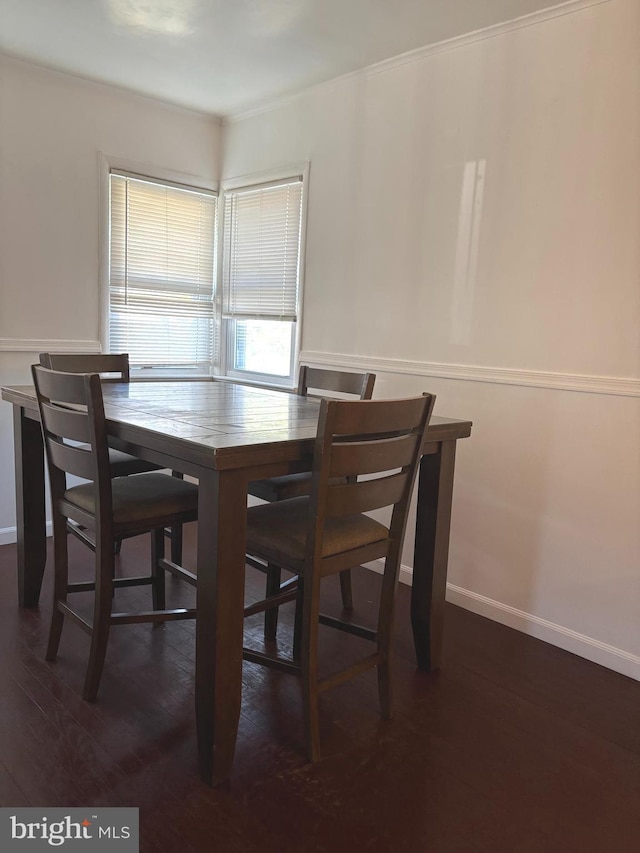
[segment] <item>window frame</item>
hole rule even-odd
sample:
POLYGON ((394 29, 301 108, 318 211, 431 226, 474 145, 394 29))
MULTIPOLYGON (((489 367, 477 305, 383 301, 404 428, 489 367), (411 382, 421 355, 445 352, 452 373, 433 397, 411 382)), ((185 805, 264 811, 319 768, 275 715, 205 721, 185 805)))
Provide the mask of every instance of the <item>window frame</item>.
MULTIPOLYGON (((218 207, 219 224, 216 307, 220 325, 219 331, 220 349, 216 377, 237 381, 289 389, 297 388, 297 367, 301 345, 304 295, 306 234, 308 207, 310 162, 293 163, 286 167, 223 179, 220 184, 218 207), (301 175, 302 185, 300 234, 300 247, 298 263, 298 276, 296 320, 292 321, 290 371, 287 377, 235 369, 233 365, 235 342, 235 319, 223 317, 224 288, 222 259, 225 246, 226 233, 224 229, 226 192, 291 179, 301 175)), ((283 322, 278 319, 270 322, 283 322)))
POLYGON ((177 172, 138 162, 110 156, 98 152, 100 228, 99 245, 99 339, 102 352, 108 352, 110 316, 109 288, 110 242, 110 175, 112 170, 129 172, 152 181, 215 193, 217 197, 217 220, 214 292, 214 323, 216 327, 218 343, 208 372, 179 366, 163 368, 131 368, 131 379, 159 380, 168 379, 196 379, 212 378, 291 389, 297 388, 297 371, 302 335, 310 163, 306 161, 287 165, 286 167, 246 174, 217 181, 210 178, 177 172), (222 265, 225 235, 224 228, 224 191, 290 179, 296 176, 302 176, 302 187, 297 318, 292 324, 292 338, 290 374, 285 377, 242 370, 232 368, 234 336, 230 327, 236 320, 223 318, 222 265))
MULTIPOLYGON (((217 210, 218 225, 215 235, 216 244, 214 257, 216 266, 214 272, 214 324, 219 324, 218 307, 216 299, 218 275, 220 236, 220 197, 219 182, 208 178, 176 172, 136 162, 110 157, 100 152, 98 156, 99 166, 99 202, 100 212, 99 265, 99 338, 102 351, 109 352, 108 344, 110 337, 110 221, 111 217, 110 202, 110 177, 112 172, 126 172, 149 181, 185 189, 213 193, 217 198, 217 210)), ((214 373, 214 361, 205 373, 200 369, 179 366, 143 368, 131 366, 131 379, 159 380, 168 379, 195 379, 210 378, 214 373)))

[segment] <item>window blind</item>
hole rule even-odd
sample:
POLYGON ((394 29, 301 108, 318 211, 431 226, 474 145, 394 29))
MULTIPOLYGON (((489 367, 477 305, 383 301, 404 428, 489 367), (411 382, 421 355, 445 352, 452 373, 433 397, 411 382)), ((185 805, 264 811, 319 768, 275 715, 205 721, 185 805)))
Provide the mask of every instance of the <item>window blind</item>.
POLYGON ((293 321, 297 320, 302 212, 302 178, 296 178, 227 191, 224 195, 223 307, 223 317, 237 319, 269 319, 293 321))
POLYGON ((214 338, 214 270, 217 198, 213 193, 192 190, 128 175, 111 172, 110 180, 109 347, 112 352, 128 352, 132 366, 193 367, 208 369, 213 356, 214 338))

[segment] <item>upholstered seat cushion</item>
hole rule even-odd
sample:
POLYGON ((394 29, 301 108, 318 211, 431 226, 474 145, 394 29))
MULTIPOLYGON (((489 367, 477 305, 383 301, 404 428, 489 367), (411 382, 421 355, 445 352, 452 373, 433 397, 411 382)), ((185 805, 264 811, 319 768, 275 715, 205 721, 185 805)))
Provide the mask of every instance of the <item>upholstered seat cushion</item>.
MULTIPOLYGON (((115 524, 141 522, 148 518, 161 517, 184 513, 197 513, 198 487, 192 483, 160 473, 150 473, 131 476, 114 478, 112 482, 113 516, 115 524)), ((85 483, 66 490, 64 499, 90 514, 95 514, 94 487, 93 483, 85 483)))
MULTIPOLYGON (((113 477, 127 476, 142 473, 160 470, 160 466, 111 447, 108 449, 111 472, 113 477)), ((89 445, 82 445, 78 445, 83 449, 90 449, 89 445)))
POLYGON ((311 486, 311 472, 285 475, 251 482, 249 486, 249 493, 254 496, 267 501, 279 501, 309 494, 311 486))
MULTIPOLYGON (((311 492, 312 476, 311 472, 295 473, 251 482, 249 486, 249 494, 266 501, 279 501, 307 495, 311 492)), ((330 483, 346 482, 346 477, 330 478, 330 483)))
MULTIPOLYGON (((303 561, 305 554, 306 539, 308 526, 309 497, 301 497, 249 508, 247 534, 248 551, 285 566, 303 561)), ((388 528, 366 515, 358 514, 353 516, 334 518, 327 518, 324 530, 322 556, 326 557, 388 539, 388 528)))
POLYGON ((160 470, 160 466, 113 448, 109 448, 109 459, 111 471, 113 477, 118 477, 160 470))

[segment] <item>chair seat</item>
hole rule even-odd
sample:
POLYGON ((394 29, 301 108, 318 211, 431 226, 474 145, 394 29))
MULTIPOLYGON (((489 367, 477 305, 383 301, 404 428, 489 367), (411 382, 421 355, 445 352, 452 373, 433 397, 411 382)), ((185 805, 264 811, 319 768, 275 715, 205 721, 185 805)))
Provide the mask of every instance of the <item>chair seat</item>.
MULTIPOLYGON (((120 477, 112 479, 113 517, 115 525, 142 522, 146 519, 177 515, 184 513, 197 513, 198 489, 196 485, 164 474, 150 473, 133 476, 120 477)), ((94 486, 90 482, 67 489, 63 499, 88 513, 95 514, 94 486)))
POLYGON ((110 447, 108 452, 111 471, 113 477, 119 477, 161 470, 161 466, 156 464, 139 458, 119 450, 110 447))
POLYGON ((280 501, 309 494, 311 486, 311 472, 285 475, 251 482, 249 486, 249 494, 269 502, 280 501))
MULTIPOLYGON (((257 554, 279 565, 287 566, 304 561, 307 533, 309 526, 309 497, 301 497, 248 508, 247 535, 248 552, 257 554)), ((322 548, 322 557, 328 557, 388 539, 389 531, 384 525, 365 515, 358 514, 352 516, 326 519, 322 548)))
MULTIPOLYGON (((109 455, 109 460, 112 476, 117 477, 128 476, 134 474, 144 473, 161 470, 160 466, 154 463, 139 458, 122 451, 109 447, 108 451, 109 455)), ((81 444, 80 449, 89 450, 89 445, 81 444)))
MULTIPOLYGON (((250 495, 269 502, 278 501, 309 495, 311 490, 312 478, 311 472, 303 472, 250 482, 248 491, 250 495)), ((348 482, 346 477, 331 478, 332 483, 348 482)))

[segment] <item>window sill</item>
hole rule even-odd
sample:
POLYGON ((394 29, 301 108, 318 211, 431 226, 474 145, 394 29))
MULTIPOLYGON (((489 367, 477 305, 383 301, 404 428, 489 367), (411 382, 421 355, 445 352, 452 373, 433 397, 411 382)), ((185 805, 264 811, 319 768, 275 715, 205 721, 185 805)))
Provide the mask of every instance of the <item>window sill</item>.
POLYGON ((195 375, 191 374, 187 376, 178 374, 162 375, 130 375, 130 382, 171 382, 173 381, 188 382, 214 381, 214 377, 208 374, 195 375))
POLYGON ((240 377, 232 376, 219 375, 211 377, 214 381, 228 382, 262 388, 266 390, 274 390, 289 393, 296 393, 296 387, 292 386, 266 382, 252 379, 247 377, 240 377))

